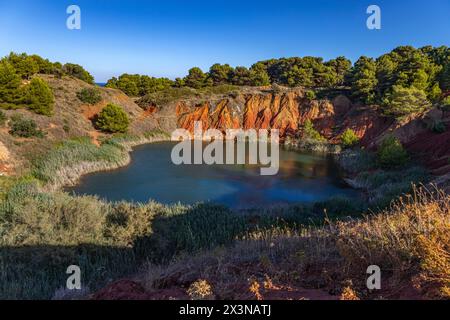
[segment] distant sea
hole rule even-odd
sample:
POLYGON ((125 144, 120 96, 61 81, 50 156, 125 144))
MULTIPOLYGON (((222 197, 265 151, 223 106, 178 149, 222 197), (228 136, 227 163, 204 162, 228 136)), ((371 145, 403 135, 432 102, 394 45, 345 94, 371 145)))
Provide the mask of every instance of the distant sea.
POLYGON ((95 84, 101 87, 105 87, 106 83, 97 83, 95 84))

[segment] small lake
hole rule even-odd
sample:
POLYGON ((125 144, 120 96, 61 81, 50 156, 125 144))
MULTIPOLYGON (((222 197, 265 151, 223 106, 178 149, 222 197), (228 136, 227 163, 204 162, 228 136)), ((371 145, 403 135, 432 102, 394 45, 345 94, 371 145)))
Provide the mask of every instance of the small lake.
POLYGON ((358 193, 344 184, 341 178, 338 168, 332 158, 324 155, 285 150, 280 149, 280 169, 277 175, 271 176, 260 176, 260 166, 254 165, 174 165, 171 160, 171 152, 175 143, 166 142, 143 145, 135 148, 131 154, 132 160, 131 165, 116 170, 91 174, 82 177, 78 186, 65 189, 76 194, 97 195, 101 198, 112 201, 124 200, 138 202, 146 202, 151 199, 166 204, 171 204, 179 202, 186 204, 209 201, 226 205, 232 208, 246 208, 282 204, 303 203, 321 201, 337 196, 358 197, 358 193))

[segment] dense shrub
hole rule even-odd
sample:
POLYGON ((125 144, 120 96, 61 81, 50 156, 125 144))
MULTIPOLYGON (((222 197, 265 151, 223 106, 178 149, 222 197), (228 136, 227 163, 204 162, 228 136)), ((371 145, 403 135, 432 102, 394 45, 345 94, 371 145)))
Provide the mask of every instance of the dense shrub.
POLYGON ((103 131, 112 133, 116 133, 118 132, 123 133, 127 131, 130 123, 128 116, 123 109, 119 106, 112 104, 108 104, 100 113, 97 118, 95 123, 97 127, 103 131))
POLYGON ((76 93, 78 98, 81 102, 93 105, 99 103, 102 99, 100 91, 96 88, 85 88, 76 93))
POLYGON ((341 137, 342 144, 344 147, 349 148, 354 146, 358 144, 360 139, 352 129, 349 129, 345 130, 341 137))
POLYGON ((311 120, 310 121, 309 119, 305 121, 303 128, 303 138, 319 141, 326 141, 326 139, 316 130, 315 129, 313 124, 311 120))
POLYGON ((16 115, 11 118, 10 125, 10 134, 14 136, 26 138, 35 137, 43 137, 44 133, 38 129, 35 121, 31 119, 26 119, 21 116, 16 115))
POLYGON ((135 74, 133 75, 127 74, 123 74, 118 78, 112 77, 107 83, 106 87, 110 88, 119 89, 129 96, 142 96, 164 90, 174 85, 173 81, 167 78, 158 78, 135 74))
POLYGON ((0 63, 0 106, 6 109, 8 109, 16 102, 18 98, 19 92, 18 90, 21 84, 21 80, 12 64, 5 60, 1 60, 0 63))
POLYGON ((30 83, 30 84, 24 87, 23 102, 28 108, 38 114, 50 116, 53 114, 54 101, 54 97, 52 89, 48 85, 45 81, 40 78, 33 78, 30 83))
POLYGON ((307 91, 306 91, 305 95, 308 100, 315 100, 316 98, 316 93, 314 91, 310 90, 309 90, 307 91))
POLYGON ((405 88, 401 86, 394 86, 392 93, 388 95, 384 102, 385 106, 384 108, 384 112, 386 115, 393 116, 399 118, 412 114, 422 112, 430 108, 431 108, 432 104, 428 101, 426 93, 422 90, 418 89, 414 87, 409 88, 405 88))
POLYGON ((407 163, 409 158, 407 152, 404 148, 399 140, 393 136, 389 136, 384 139, 379 148, 377 155, 377 159, 379 164, 384 168, 392 168, 399 167, 407 163))
POLYGON ((28 55, 24 53, 20 54, 11 53, 7 58, 9 62, 13 65, 19 76, 24 79, 28 79, 35 74, 39 72, 39 66, 37 62, 33 57, 28 55))
POLYGON ((71 63, 67 63, 62 67, 62 71, 66 74, 70 76, 72 76, 86 82, 90 84, 94 84, 94 77, 80 65, 71 63))

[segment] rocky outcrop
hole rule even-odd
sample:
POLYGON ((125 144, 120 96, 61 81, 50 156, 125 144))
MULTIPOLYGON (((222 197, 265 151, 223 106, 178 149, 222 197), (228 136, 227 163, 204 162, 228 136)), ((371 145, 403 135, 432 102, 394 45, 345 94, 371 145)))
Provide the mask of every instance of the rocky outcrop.
POLYGON ((431 132, 428 122, 437 120, 445 122, 450 128, 450 117, 445 118, 441 112, 435 109, 423 114, 414 116, 401 122, 385 116, 375 107, 352 103, 348 98, 342 95, 338 96, 332 100, 310 100, 305 97, 304 90, 300 88, 275 90, 265 88, 249 91, 244 89, 237 95, 218 97, 206 101, 182 100, 175 103, 177 127, 186 129, 193 133, 195 121, 201 121, 204 129, 214 128, 223 131, 232 128, 255 129, 280 129, 281 139, 290 136, 296 137, 300 134, 302 125, 308 120, 312 121, 316 129, 333 143, 339 143, 341 134, 348 128, 352 129, 361 140, 361 144, 374 151, 387 134, 392 134, 399 138, 406 147, 423 162, 440 175, 450 172, 449 157, 450 159, 449 132, 438 134, 431 132))
POLYGON ((271 90, 262 90, 249 93, 245 91, 236 96, 230 96, 212 101, 178 101, 175 106, 175 111, 178 121, 178 128, 183 128, 193 132, 195 121, 201 121, 204 129, 214 128, 224 131, 232 128, 255 129, 279 129, 282 137, 297 135, 305 121, 310 120, 314 123, 315 127, 323 135, 335 142, 339 142, 339 136, 345 128, 354 128, 360 137, 373 139, 390 124, 385 120, 380 120, 379 116, 374 110, 366 109, 362 106, 352 104, 349 99, 344 96, 339 96, 332 101, 328 100, 310 100, 306 98, 303 89, 297 88, 278 92, 271 90))

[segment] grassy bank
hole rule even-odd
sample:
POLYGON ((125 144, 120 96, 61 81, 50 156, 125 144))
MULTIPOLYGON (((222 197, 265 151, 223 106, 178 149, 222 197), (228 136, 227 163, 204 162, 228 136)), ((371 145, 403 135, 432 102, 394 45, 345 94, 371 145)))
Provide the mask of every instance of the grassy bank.
POLYGON ((42 182, 46 189, 53 191, 65 185, 74 185, 83 174, 94 172, 114 169, 128 164, 130 160, 129 152, 133 146, 148 143, 169 140, 168 134, 161 131, 152 131, 141 136, 123 135, 119 135, 103 140, 100 146, 94 145, 89 137, 82 137, 61 142, 56 145, 46 154, 33 159, 32 164, 31 176, 42 182))
POLYGON ((163 267, 150 263, 139 279, 150 293, 165 289, 186 288, 192 299, 202 295, 196 293, 196 284, 201 283, 208 288, 209 298, 224 299, 256 299, 276 297, 293 298, 307 294, 306 290, 320 289, 331 297, 336 296, 342 299, 364 299, 433 298, 450 299, 450 198, 446 193, 415 190, 412 196, 399 200, 389 209, 377 215, 368 216, 362 220, 332 223, 318 228, 303 228, 297 229, 276 227, 249 233, 243 240, 235 241, 230 248, 204 252, 195 256, 187 255, 163 267), (382 271, 382 290, 369 291, 366 286, 367 275, 366 270, 369 265, 378 265, 382 271))
POLYGON ((370 208, 375 211, 387 208, 393 200, 401 196, 413 192, 413 185, 424 184, 430 183, 431 177, 429 172, 423 167, 413 162, 406 164, 399 168, 386 169, 379 166, 375 154, 361 149, 348 149, 335 156, 338 162, 347 177, 344 179, 351 187, 364 191, 370 208))

